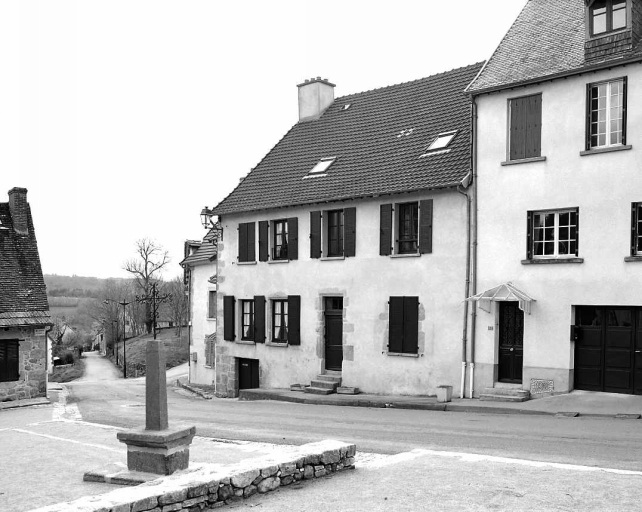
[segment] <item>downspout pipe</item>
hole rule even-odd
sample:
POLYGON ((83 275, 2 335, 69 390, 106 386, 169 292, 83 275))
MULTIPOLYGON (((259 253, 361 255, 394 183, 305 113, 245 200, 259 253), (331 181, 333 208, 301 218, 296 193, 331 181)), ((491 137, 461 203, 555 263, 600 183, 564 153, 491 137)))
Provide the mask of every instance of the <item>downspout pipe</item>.
MULTIPOLYGON (((472 190, 472 216, 471 220, 472 242, 471 281, 472 295, 477 294, 477 256, 478 234, 478 180, 477 159, 478 137, 478 116, 476 98, 472 96, 473 137, 472 158, 473 185, 472 190)), ((477 305, 474 301, 471 306, 472 311, 471 316, 470 362, 469 385, 469 397, 473 399, 474 389, 475 348, 476 336, 476 327, 477 305)))
POLYGON ((460 392, 460 399, 465 398, 465 381, 467 361, 467 344, 468 322, 468 307, 469 303, 466 299, 469 297, 470 287, 471 250, 470 248, 471 230, 471 199, 467 192, 461 189, 461 184, 457 187, 457 191, 465 197, 467 209, 466 234, 466 262, 465 289, 463 321, 462 346, 461 367, 460 392))

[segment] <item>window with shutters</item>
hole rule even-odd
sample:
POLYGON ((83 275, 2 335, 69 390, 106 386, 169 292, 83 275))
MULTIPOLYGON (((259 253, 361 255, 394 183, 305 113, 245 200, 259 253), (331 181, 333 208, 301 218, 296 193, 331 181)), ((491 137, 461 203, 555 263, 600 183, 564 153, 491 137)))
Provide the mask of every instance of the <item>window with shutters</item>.
POLYGON ((578 257, 579 227, 579 212, 577 208, 572 209, 528 212, 528 259, 574 258, 578 257))
POLYGON ((623 29, 627 27, 627 4, 626 0, 595 0, 591 5, 589 9, 589 18, 591 34, 593 36, 623 29))
POLYGON ((288 301, 279 299, 280 300, 272 300, 272 342, 279 343, 287 343, 288 339, 288 301))
POLYGON ((342 209, 310 212, 310 258, 333 258, 354 257, 356 253, 356 207, 351 207, 342 209))
POLYGON ((394 354, 418 354, 419 310, 419 302, 418 297, 407 296, 403 297, 390 297, 389 302, 389 333, 388 352, 394 354))
POLYGON ((208 318, 211 319, 215 319, 216 317, 217 310, 216 299, 216 291, 211 290, 209 291, 208 292, 208 318))
POLYGON ((627 82, 625 77, 621 79, 605 82, 589 84, 587 92, 587 150, 626 145, 626 96, 627 82))
POLYGON ((19 340, 0 340, 0 382, 7 382, 19 380, 19 340))
POLYGON ((397 256, 417 255, 431 253, 432 249, 433 203, 432 199, 411 202, 391 204, 384 204, 380 206, 380 255, 397 256))
POLYGON ((272 221, 273 232, 272 233, 272 259, 277 260, 288 260, 288 223, 286 219, 280 220, 272 221))
POLYGON ((241 339, 253 341, 254 339, 254 300, 241 300, 241 339))
POLYGON ((509 99, 509 127, 508 160, 512 161, 528 159, 541 157, 541 119, 542 113, 541 108, 542 102, 542 98, 541 94, 537 94, 518 98, 509 99))
POLYGON ((637 202, 632 204, 631 219, 631 256, 642 256, 642 202, 637 202))
POLYGON ((259 261, 265 262, 276 261, 284 262, 298 259, 298 217, 291 218, 266 221, 259 221, 258 225, 259 229, 259 261))
POLYGON ((239 237, 238 240, 238 249, 239 247, 238 258, 238 262, 255 262, 255 222, 250 222, 248 223, 240 223, 238 230, 239 237))

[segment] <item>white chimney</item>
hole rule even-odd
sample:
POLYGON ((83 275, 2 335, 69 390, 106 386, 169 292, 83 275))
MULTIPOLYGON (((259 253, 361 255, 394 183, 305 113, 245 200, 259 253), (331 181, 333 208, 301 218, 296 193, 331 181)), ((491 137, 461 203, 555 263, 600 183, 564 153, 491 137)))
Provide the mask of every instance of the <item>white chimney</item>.
POLYGON ((334 90, 335 84, 330 83, 327 79, 323 79, 320 77, 310 79, 306 79, 305 82, 298 85, 299 122, 318 119, 324 112, 334 101, 334 90))

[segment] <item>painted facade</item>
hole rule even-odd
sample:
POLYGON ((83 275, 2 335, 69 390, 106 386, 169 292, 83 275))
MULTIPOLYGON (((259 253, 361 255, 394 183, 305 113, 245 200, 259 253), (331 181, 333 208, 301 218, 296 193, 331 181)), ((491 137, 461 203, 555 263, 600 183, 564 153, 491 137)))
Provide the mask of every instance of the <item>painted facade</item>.
MULTIPOLYGON (((642 392, 642 379, 635 368, 642 367, 633 346, 626 348, 637 335, 641 346, 642 314, 639 309, 642 305, 642 259, 631 254, 632 203, 642 202, 642 101, 642 69, 639 64, 617 65, 623 56, 606 54, 601 62, 584 61, 583 44, 586 32, 569 21, 567 39, 562 32, 556 48, 543 48, 528 57, 534 62, 548 53, 552 65, 567 60, 558 70, 547 69, 567 75, 555 80, 543 80, 545 73, 515 63, 513 75, 528 77, 526 84, 515 85, 507 78, 511 60, 520 62, 519 50, 509 58, 507 47, 518 48, 521 40, 527 41, 529 30, 559 32, 560 25, 530 23, 547 4, 538 0, 530 2, 478 79, 472 90, 477 108, 477 188, 478 208, 477 289, 478 293, 508 282, 532 298, 530 313, 523 314, 523 373, 517 386, 535 393, 563 393, 575 389, 598 389, 577 382, 578 372, 585 372, 581 378, 606 383, 605 391, 634 392, 633 380, 641 380, 635 386, 635 393, 642 392), (605 83, 626 77, 626 140, 605 148, 587 148, 587 85, 605 83), (530 252, 538 235, 528 233, 534 222, 527 212, 559 212, 565 210, 577 211, 577 254, 540 257, 530 252), (510 161, 511 105, 516 98, 536 95, 541 98, 541 153, 534 158, 510 161), (591 333, 581 333, 579 313, 583 306, 603 307, 619 318, 595 320, 605 337, 591 352, 591 368, 583 369, 578 361, 578 343, 587 343, 591 333), (629 313, 618 310, 619 305, 630 309, 629 313), (567 52, 567 46, 579 50, 567 52)), ((490 302, 490 312, 478 309, 476 325, 475 394, 502 384, 500 302, 490 302)), ((578 0, 560 18, 588 19, 588 8, 578 0)))

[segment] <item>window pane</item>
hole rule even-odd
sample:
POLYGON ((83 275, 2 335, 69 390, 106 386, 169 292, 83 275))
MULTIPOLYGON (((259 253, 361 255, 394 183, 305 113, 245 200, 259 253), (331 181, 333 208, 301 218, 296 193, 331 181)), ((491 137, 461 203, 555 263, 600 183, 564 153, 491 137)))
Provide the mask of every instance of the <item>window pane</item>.
POLYGON ((613 4, 612 27, 613 31, 619 29, 626 27, 626 2, 624 1, 619 2, 614 0, 613 4))
MULTIPOLYGON (((642 254, 642 203, 638 203, 636 210, 636 229, 637 227, 636 235, 637 241, 636 246, 636 250, 637 254, 642 254)), ((639 324, 642 325, 642 323, 639 324)))
POLYGON ((631 310, 621 310, 616 309, 612 310, 607 310, 607 315, 608 325, 613 326, 628 327, 632 325, 632 319, 631 310))
POLYGON ((595 307, 580 307, 579 310, 579 317, 577 320, 578 324, 582 326, 602 326, 602 310, 595 307))

